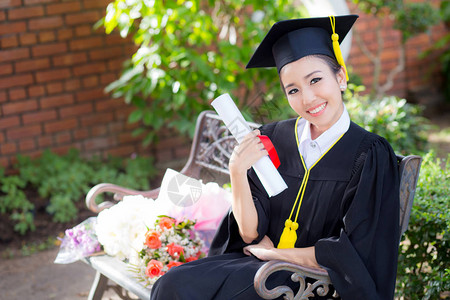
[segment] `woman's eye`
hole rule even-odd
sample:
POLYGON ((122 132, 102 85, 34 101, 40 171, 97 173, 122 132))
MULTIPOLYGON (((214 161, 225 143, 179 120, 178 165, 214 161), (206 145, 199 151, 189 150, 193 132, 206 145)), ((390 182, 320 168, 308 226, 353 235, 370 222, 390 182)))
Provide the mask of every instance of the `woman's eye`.
POLYGON ((311 84, 314 84, 320 81, 322 78, 314 78, 311 80, 311 84))
POLYGON ((298 92, 298 89, 295 88, 288 91, 289 96, 290 95, 292 95, 298 92))

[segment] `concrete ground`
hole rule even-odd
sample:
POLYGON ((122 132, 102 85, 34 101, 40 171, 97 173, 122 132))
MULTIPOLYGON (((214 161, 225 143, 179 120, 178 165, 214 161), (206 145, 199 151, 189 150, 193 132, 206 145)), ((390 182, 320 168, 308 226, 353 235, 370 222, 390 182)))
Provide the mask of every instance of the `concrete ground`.
MULTIPOLYGON (((79 261, 71 264, 54 264, 53 262, 60 248, 56 247, 53 249, 36 253, 30 256, 13 258, 14 259, 0 259, 0 300, 48 300, 52 299, 65 300, 76 300, 87 299, 91 285, 96 272, 84 263, 79 261)), ((101 300, 116 300, 120 299, 112 290, 108 290, 101 300)))

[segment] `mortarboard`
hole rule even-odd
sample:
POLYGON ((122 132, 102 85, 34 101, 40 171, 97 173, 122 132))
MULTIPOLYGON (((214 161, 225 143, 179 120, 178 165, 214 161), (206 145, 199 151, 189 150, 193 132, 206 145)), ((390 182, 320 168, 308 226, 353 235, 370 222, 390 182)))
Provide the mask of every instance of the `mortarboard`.
POLYGON ((358 17, 357 15, 346 15, 342 16, 336 16, 313 18, 305 18, 280 21, 274 24, 258 47, 245 68, 272 67, 277 67, 278 73, 284 65, 297 60, 307 55, 322 54, 336 58, 339 64, 345 67, 344 61, 340 52, 339 45, 345 37, 358 17))

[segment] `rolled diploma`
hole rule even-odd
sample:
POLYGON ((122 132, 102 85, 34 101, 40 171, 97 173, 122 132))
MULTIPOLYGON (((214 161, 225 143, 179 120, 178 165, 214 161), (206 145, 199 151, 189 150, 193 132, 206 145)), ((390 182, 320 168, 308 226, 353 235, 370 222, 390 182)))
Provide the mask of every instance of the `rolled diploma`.
MULTIPOLYGON (((241 143, 243 139, 251 130, 241 113, 228 93, 226 93, 216 98, 211 104, 222 119, 229 130, 239 143, 241 143)), ((277 195, 286 189, 287 185, 277 170, 268 156, 265 156, 260 159, 252 166, 266 191, 270 197, 277 195)))

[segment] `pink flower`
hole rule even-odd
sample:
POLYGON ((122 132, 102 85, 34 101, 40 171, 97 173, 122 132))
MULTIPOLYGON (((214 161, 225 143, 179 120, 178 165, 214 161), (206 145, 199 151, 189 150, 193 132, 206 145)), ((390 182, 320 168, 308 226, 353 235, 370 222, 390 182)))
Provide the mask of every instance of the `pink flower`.
POLYGON ((168 253, 173 257, 179 257, 181 253, 184 253, 184 251, 183 247, 174 243, 172 243, 168 245, 167 248, 168 253))
POLYGON ((148 264, 146 269, 145 273, 148 277, 153 278, 157 276, 163 275, 162 269, 163 267, 163 263, 157 260, 152 259, 148 264))
POLYGON ((161 247, 161 243, 160 238, 159 240, 160 235, 158 232, 151 230, 149 230, 145 235, 145 245, 152 249, 157 249, 161 247))
POLYGON ((170 261, 167 266, 169 270, 173 267, 175 267, 183 264, 182 262, 172 261, 170 261))
POLYGON ((175 223, 175 220, 171 218, 167 217, 161 217, 159 221, 159 225, 161 229, 165 229, 164 228, 168 229, 172 228, 174 223, 175 223))

